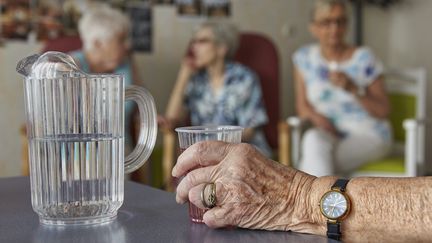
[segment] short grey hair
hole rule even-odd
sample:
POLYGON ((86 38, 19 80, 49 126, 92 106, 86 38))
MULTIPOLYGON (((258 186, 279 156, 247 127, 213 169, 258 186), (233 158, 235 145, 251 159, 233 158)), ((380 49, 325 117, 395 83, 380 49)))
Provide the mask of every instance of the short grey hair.
POLYGON ((346 5, 347 0, 316 0, 314 4, 313 11, 312 9, 311 16, 311 21, 314 21, 315 19, 316 13, 319 11, 327 11, 331 9, 332 7, 337 5, 341 6, 346 10, 348 10, 347 3, 346 5))
POLYGON ((98 4, 93 7, 85 12, 79 21, 78 27, 80 36, 83 42, 83 46, 84 50, 89 50, 93 48, 95 41, 99 41, 103 42, 110 39, 117 35, 124 33, 128 36, 125 44, 130 44, 129 36, 130 26, 130 21, 128 17, 118 10, 110 7, 106 5, 100 5, 98 4))
POLYGON ((201 24, 197 29, 195 33, 200 30, 207 28, 213 32, 216 44, 220 44, 225 45, 227 49, 226 59, 233 59, 236 53, 239 43, 239 32, 237 27, 231 23, 224 21, 208 21, 201 24))

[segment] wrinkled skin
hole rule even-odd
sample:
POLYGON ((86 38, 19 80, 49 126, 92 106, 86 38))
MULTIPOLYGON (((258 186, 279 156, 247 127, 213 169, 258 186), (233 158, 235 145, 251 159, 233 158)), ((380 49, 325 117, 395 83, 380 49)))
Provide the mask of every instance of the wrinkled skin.
POLYGON ((263 156, 252 146, 245 144, 230 144, 215 141, 197 143, 181 154, 172 173, 175 177, 185 176, 178 186, 176 199, 178 203, 184 203, 188 201, 203 209, 200 194, 206 183, 215 181, 216 187, 217 206, 207 211, 204 216, 204 223, 211 227, 219 227, 234 226, 253 229, 278 230, 294 230, 302 233, 305 227, 312 221, 310 217, 312 208, 309 197, 309 192, 315 177, 282 165, 263 156))

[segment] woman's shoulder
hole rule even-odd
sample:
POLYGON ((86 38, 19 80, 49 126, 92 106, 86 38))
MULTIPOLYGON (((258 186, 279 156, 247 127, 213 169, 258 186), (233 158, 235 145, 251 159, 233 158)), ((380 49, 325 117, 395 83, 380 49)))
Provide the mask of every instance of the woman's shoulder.
POLYGON ((231 62, 227 64, 226 70, 226 74, 229 79, 237 81, 249 82, 253 82, 257 81, 257 74, 250 68, 240 63, 236 62, 231 62))
POLYGON ((316 53, 319 49, 319 48, 318 44, 314 43, 310 44, 308 44, 301 47, 296 50, 293 55, 294 58, 299 57, 306 57, 316 53))
POLYGON ((360 47, 356 47, 353 55, 352 58, 353 59, 357 61, 363 62, 377 59, 373 51, 370 47, 366 46, 358 46, 360 47))
POLYGON ((293 62, 296 66, 301 68, 307 66, 311 66, 308 64, 319 61, 317 60, 320 60, 319 48, 319 44, 309 44, 304 46, 303 46, 298 49, 293 53, 292 58, 293 62))

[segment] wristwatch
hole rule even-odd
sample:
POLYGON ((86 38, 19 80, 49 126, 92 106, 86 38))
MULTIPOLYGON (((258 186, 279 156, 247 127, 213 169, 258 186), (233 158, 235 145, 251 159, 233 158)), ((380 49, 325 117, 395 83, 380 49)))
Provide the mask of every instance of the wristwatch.
POLYGON ((322 197, 319 204, 322 215, 327 218, 327 237, 331 239, 337 240, 341 240, 341 221, 348 215, 350 211, 351 203, 349 198, 347 194, 345 193, 347 184, 348 184, 349 180, 345 179, 338 179, 332 186, 330 191, 326 192, 322 197))

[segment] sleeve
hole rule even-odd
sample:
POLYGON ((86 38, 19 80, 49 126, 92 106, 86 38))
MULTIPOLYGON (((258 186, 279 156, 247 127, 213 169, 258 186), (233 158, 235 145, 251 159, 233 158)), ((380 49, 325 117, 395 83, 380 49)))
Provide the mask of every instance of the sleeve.
POLYGON ((363 85, 367 86, 374 82, 377 78, 383 74, 384 68, 382 63, 373 53, 369 48, 363 48, 359 56, 360 74, 361 80, 364 82, 363 85))
POLYGON ((184 91, 183 96, 183 103, 184 107, 188 108, 190 103, 191 98, 193 95, 194 86, 193 83, 194 83, 192 78, 188 83, 184 91))
POLYGON ((245 128, 251 128, 258 127, 264 125, 268 122, 268 118, 265 107, 263 101, 261 87, 257 76, 253 73, 249 74, 251 75, 246 75, 246 79, 250 80, 245 80, 248 85, 244 91, 248 91, 247 95, 241 107, 237 113, 238 117, 239 125, 245 128))
POLYGON ((307 72, 308 63, 307 62, 307 56, 309 51, 309 47, 303 47, 298 50, 292 55, 292 60, 295 67, 303 74, 307 72))

